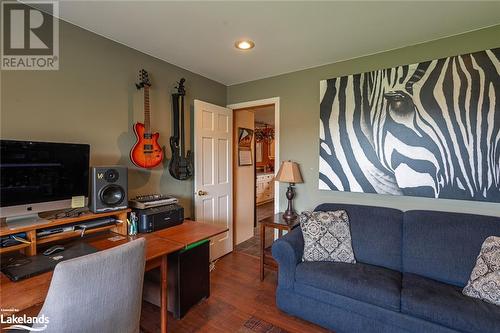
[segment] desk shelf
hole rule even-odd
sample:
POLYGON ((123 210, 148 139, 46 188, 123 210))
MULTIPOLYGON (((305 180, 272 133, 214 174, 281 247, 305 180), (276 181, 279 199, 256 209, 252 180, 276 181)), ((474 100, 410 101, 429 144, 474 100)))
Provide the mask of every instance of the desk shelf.
MULTIPOLYGON (((77 217, 68 217, 57 219, 50 219, 48 222, 44 223, 11 229, 7 226, 3 220, 0 225, 0 236, 4 236, 18 233, 25 232, 37 229, 44 229, 67 224, 106 217, 110 216, 114 216, 118 219, 126 222, 126 214, 132 210, 126 209, 124 210, 95 214, 90 212, 81 215, 77 217)), ((125 230, 127 230, 126 225, 125 226, 125 230)))
MULTIPOLYGON (((63 239, 66 239, 76 237, 81 237, 81 234, 82 230, 75 230, 73 231, 68 231, 55 234, 38 238, 37 240, 37 244, 44 244, 63 239)), ((117 225, 107 225, 109 226, 105 226, 86 230, 85 231, 84 235, 88 235, 108 230, 111 230, 117 227, 117 225)))
POLYGON ((28 248, 31 244, 21 243, 21 244, 5 247, 0 248, 0 254, 2 254, 16 251, 21 250, 28 248))
POLYGON ((111 216, 118 220, 123 221, 114 225, 110 225, 86 230, 85 235, 96 233, 109 230, 122 235, 128 235, 127 221, 127 215, 131 210, 127 209, 117 211, 96 214, 92 213, 87 213, 77 217, 73 217, 49 220, 49 222, 12 229, 7 226, 4 221, 1 221, 0 230, 0 236, 5 236, 25 232, 27 236, 27 240, 31 244, 20 244, 0 249, 0 254, 18 251, 23 251, 25 255, 31 256, 37 254, 37 245, 47 244, 65 239, 73 238, 81 236, 81 230, 63 232, 43 237, 37 237, 37 230, 44 229, 60 226, 73 224, 77 222, 81 222, 111 216))

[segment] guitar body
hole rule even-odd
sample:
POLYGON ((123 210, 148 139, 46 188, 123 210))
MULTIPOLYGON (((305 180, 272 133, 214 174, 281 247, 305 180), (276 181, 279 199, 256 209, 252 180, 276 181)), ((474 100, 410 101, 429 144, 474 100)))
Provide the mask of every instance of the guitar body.
POLYGON ((180 152, 180 149, 177 141, 179 141, 174 137, 170 137, 170 145, 172 153, 172 158, 169 164, 169 172, 174 179, 183 180, 187 180, 192 176, 193 172, 191 161, 191 154, 189 150, 184 158, 180 152))
POLYGON ((144 124, 139 122, 133 125, 134 132, 136 136, 136 142, 133 147, 130 153, 130 159, 136 166, 144 168, 152 168, 158 166, 162 162, 163 158, 163 151, 161 147, 158 143, 159 133, 154 133, 150 135, 146 135, 145 128, 144 124))

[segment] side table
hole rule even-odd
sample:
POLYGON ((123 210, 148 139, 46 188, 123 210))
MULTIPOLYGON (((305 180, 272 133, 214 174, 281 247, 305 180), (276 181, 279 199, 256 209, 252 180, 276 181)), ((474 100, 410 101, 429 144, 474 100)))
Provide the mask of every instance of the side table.
POLYGON ((265 248, 266 241, 266 228, 272 228, 278 230, 278 236, 282 237, 284 229, 288 232, 294 228, 299 225, 299 219, 297 218, 291 221, 287 221, 282 218, 283 213, 279 213, 272 216, 259 221, 260 225, 260 280, 262 281, 264 278, 264 269, 266 268, 277 271, 277 263, 273 258, 271 252, 271 247, 265 248))

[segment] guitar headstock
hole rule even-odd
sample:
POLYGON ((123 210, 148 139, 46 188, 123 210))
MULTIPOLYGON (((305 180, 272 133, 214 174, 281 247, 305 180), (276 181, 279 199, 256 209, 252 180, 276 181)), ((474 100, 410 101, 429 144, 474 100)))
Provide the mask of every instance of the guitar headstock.
POLYGON ((141 89, 147 86, 148 87, 152 86, 151 85, 151 83, 148 72, 146 70, 142 69, 139 72, 139 82, 137 83, 136 84, 137 89, 141 89))
POLYGON ((184 85, 185 79, 186 78, 181 78, 179 82, 178 81, 178 86, 176 87, 177 91, 177 94, 180 95, 184 96, 186 93, 184 85))

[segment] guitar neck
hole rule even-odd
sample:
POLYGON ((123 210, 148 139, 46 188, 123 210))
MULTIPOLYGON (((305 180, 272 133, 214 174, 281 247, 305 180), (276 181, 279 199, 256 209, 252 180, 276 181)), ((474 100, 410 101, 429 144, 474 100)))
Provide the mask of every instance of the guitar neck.
POLYGON ((144 119, 145 133, 147 134, 151 134, 150 117, 150 109, 149 90, 149 86, 144 86, 144 119))
POLYGON ((185 132, 184 113, 184 95, 181 95, 179 99, 180 101, 180 127, 180 148, 181 156, 185 157, 185 132))

